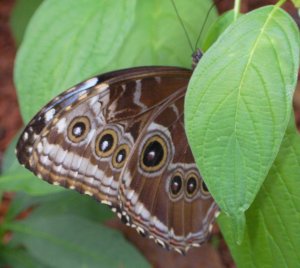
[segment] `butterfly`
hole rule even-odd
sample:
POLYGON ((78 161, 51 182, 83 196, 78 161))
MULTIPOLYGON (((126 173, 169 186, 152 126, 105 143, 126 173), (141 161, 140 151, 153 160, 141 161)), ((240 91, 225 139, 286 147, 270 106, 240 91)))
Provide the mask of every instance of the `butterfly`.
POLYGON ((62 186, 91 196, 102 203, 106 204, 129 226, 133 227, 142 235, 151 238, 163 248, 173 249, 183 254, 190 248, 199 246, 207 240, 214 220, 218 212, 218 208, 208 190, 196 165, 185 134, 183 118, 184 98, 192 70, 176 67, 139 67, 110 72, 93 77, 60 94, 41 109, 25 128, 17 144, 16 151, 19 162, 36 175, 49 183, 62 186))

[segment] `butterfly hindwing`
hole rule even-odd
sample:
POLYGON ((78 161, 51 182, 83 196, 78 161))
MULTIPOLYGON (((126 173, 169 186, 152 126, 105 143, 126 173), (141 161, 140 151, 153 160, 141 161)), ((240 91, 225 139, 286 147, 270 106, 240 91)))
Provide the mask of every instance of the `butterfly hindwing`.
POLYGON ((144 127, 121 174, 120 195, 120 205, 125 214, 129 217, 131 224, 141 233, 155 239, 157 243, 164 247, 173 248, 181 252, 185 252, 192 246, 198 246, 207 240, 211 226, 218 208, 209 193, 197 168, 185 135, 183 120, 183 105, 186 86, 171 96, 167 102, 153 112, 152 117, 144 127))

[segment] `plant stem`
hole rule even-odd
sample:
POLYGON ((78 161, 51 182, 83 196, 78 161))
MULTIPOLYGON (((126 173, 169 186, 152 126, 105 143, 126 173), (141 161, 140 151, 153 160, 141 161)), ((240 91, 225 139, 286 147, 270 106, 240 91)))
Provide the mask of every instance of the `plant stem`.
POLYGON ((235 0, 234 5, 234 21, 236 21, 238 17, 240 12, 241 0, 235 0))
POLYGON ((279 7, 285 3, 287 1, 285 0, 281 0, 277 2, 276 5, 278 7, 279 7))

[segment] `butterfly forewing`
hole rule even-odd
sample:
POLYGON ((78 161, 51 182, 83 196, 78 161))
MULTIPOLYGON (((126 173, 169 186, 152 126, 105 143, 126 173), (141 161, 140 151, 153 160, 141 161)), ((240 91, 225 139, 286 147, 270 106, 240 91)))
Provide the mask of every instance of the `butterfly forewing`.
POLYGON ((210 196, 204 194, 201 187, 202 179, 195 165, 194 160, 187 142, 183 125, 183 100, 186 88, 191 75, 191 70, 174 67, 138 67, 104 74, 90 79, 74 87, 55 98, 38 113, 25 128, 17 145, 17 156, 20 162, 37 175, 50 183, 60 185, 92 196, 104 203, 111 205, 118 214, 142 233, 147 233, 160 244, 166 247, 174 248, 181 252, 187 250, 190 246, 202 243, 206 238, 216 207, 210 196), (193 192, 189 197, 187 191, 193 192), (187 181, 191 176, 195 177, 191 180, 187 181))

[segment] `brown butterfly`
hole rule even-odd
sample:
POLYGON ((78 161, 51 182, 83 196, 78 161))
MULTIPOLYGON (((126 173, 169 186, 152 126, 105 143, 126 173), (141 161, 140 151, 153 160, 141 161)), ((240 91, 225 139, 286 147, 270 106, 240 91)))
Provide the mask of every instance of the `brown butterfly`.
POLYGON ((126 224, 132 226, 141 234, 154 239, 156 243, 167 249, 174 249, 182 254, 192 246, 198 246, 207 240, 214 219, 218 210, 217 206, 209 193, 197 168, 184 130, 183 113, 184 97, 192 71, 177 67, 137 67, 103 74, 87 80, 62 93, 41 109, 26 127, 17 143, 17 157, 21 163, 39 177, 55 185, 59 185, 92 196, 102 203, 109 205, 126 224))

